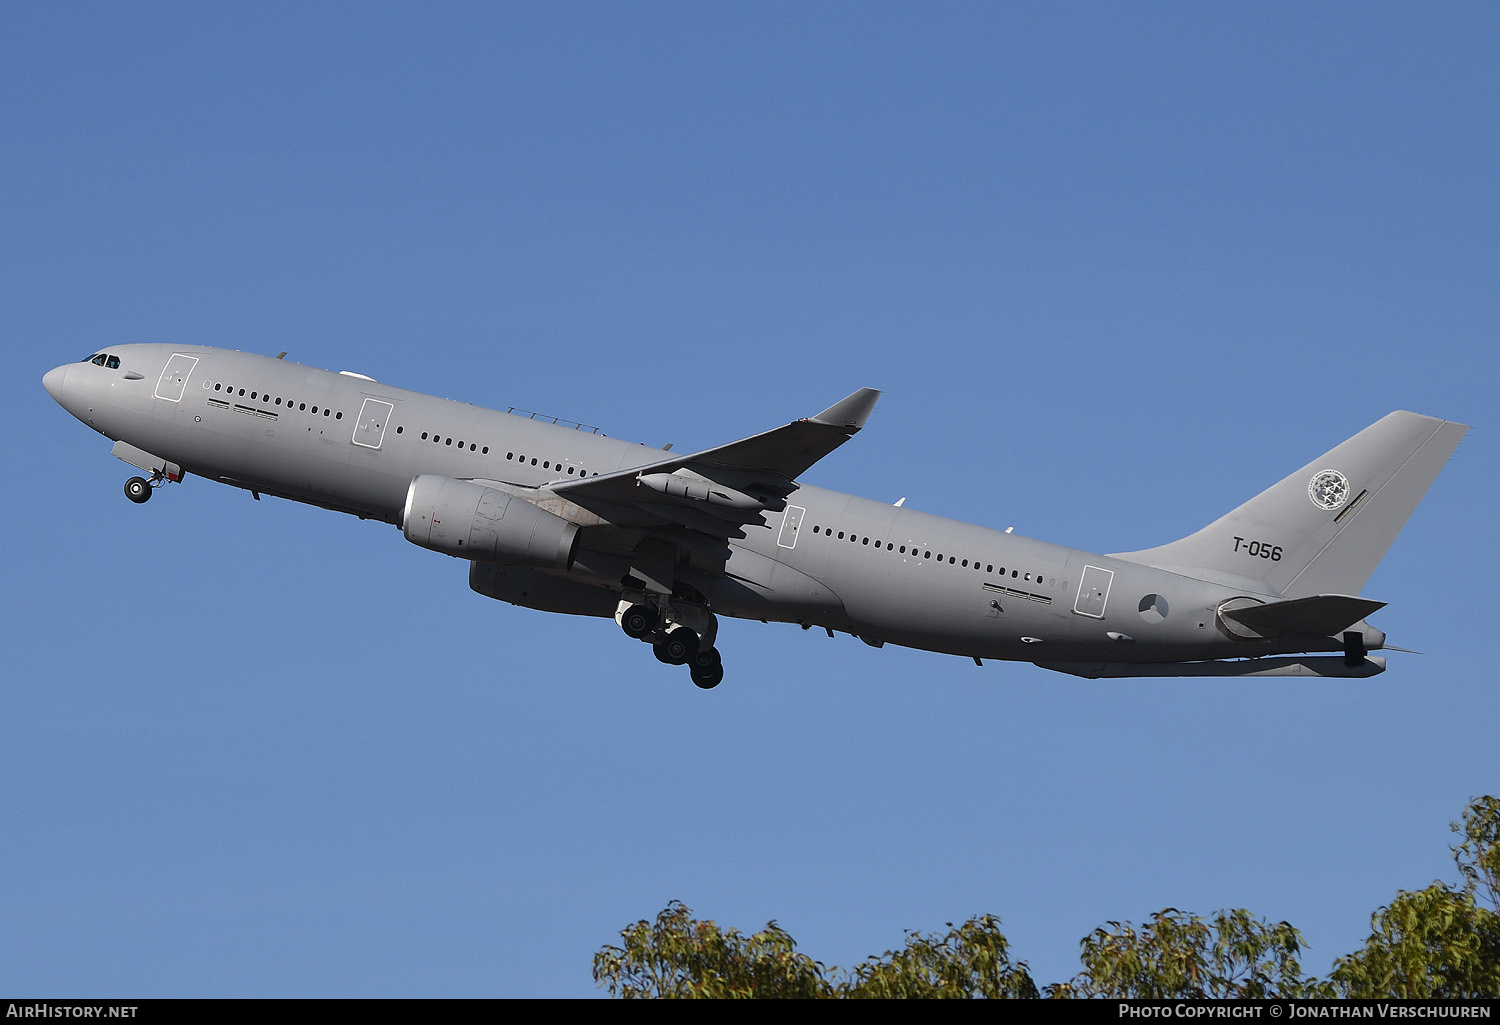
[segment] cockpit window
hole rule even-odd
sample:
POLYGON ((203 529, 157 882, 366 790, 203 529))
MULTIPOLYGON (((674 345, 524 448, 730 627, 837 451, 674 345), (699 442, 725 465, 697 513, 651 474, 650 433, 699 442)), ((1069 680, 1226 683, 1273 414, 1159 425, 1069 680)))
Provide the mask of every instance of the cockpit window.
POLYGON ((118 369, 120 366, 120 359, 116 356, 110 355, 106 357, 106 367, 110 369, 118 369))
POLYGON ((80 362, 103 364, 103 354, 91 354, 90 356, 86 357, 82 360, 80 362))
POLYGON ((98 353, 85 358, 82 362, 88 362, 111 369, 118 369, 120 366, 120 360, 118 356, 110 355, 102 353, 98 353))

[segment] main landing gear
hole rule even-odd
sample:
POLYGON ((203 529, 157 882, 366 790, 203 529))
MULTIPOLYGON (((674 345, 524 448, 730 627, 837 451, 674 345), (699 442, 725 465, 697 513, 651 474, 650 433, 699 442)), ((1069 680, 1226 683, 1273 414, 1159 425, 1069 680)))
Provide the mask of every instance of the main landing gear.
POLYGON ((712 646, 716 636, 716 618, 701 606, 678 604, 659 600, 655 603, 641 594, 621 600, 615 617, 627 636, 652 644, 655 657, 664 664, 688 666, 691 679, 698 688, 711 689, 722 681, 724 673, 719 652, 712 646))

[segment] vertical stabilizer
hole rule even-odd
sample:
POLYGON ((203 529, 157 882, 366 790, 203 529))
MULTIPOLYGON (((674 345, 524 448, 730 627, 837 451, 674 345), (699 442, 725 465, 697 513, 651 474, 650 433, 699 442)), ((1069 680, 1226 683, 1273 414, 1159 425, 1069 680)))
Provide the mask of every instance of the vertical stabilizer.
POLYGON ((1392 413, 1205 528, 1181 540, 1157 548, 1121 554, 1117 557, 1207 579, 1239 579, 1257 582, 1265 591, 1295 598, 1323 594, 1358 594, 1469 428, 1465 425, 1404 411, 1392 413))

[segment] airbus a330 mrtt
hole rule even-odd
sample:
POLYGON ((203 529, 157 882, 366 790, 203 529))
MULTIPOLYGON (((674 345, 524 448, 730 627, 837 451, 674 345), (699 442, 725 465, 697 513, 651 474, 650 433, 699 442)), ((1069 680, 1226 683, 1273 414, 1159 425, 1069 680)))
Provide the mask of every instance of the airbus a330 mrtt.
POLYGON ((1186 539, 1142 551, 1100 555, 801 484, 805 472, 862 428, 880 393, 862 388, 814 416, 718 447, 683 455, 610 438, 582 425, 512 410, 500 412, 387 386, 361 374, 328 372, 270 357, 206 347, 132 343, 48 371, 44 387, 70 413, 114 442, 113 454, 145 472, 124 485, 129 499, 143 504, 159 485, 192 476, 398 525, 409 542, 468 561, 470 586, 480 594, 540 610, 615 619, 627 635, 650 644, 660 661, 687 666, 698 687, 715 687, 724 673, 716 643, 718 614, 850 633, 877 647, 887 643, 981 659, 1020 660, 1083 677, 1283 675, 1365 677, 1384 671, 1385 635, 1364 620, 1384 604, 1358 594, 1464 435, 1467 426, 1410 412, 1392 413, 1186 539))

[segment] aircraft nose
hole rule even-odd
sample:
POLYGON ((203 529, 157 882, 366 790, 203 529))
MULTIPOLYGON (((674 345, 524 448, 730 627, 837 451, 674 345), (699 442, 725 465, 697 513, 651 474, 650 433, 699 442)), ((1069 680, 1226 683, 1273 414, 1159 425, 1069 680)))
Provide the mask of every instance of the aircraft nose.
POLYGON ((43 376, 43 384, 48 393, 59 403, 63 403, 63 392, 67 375, 71 365, 67 364, 50 370, 43 376))

